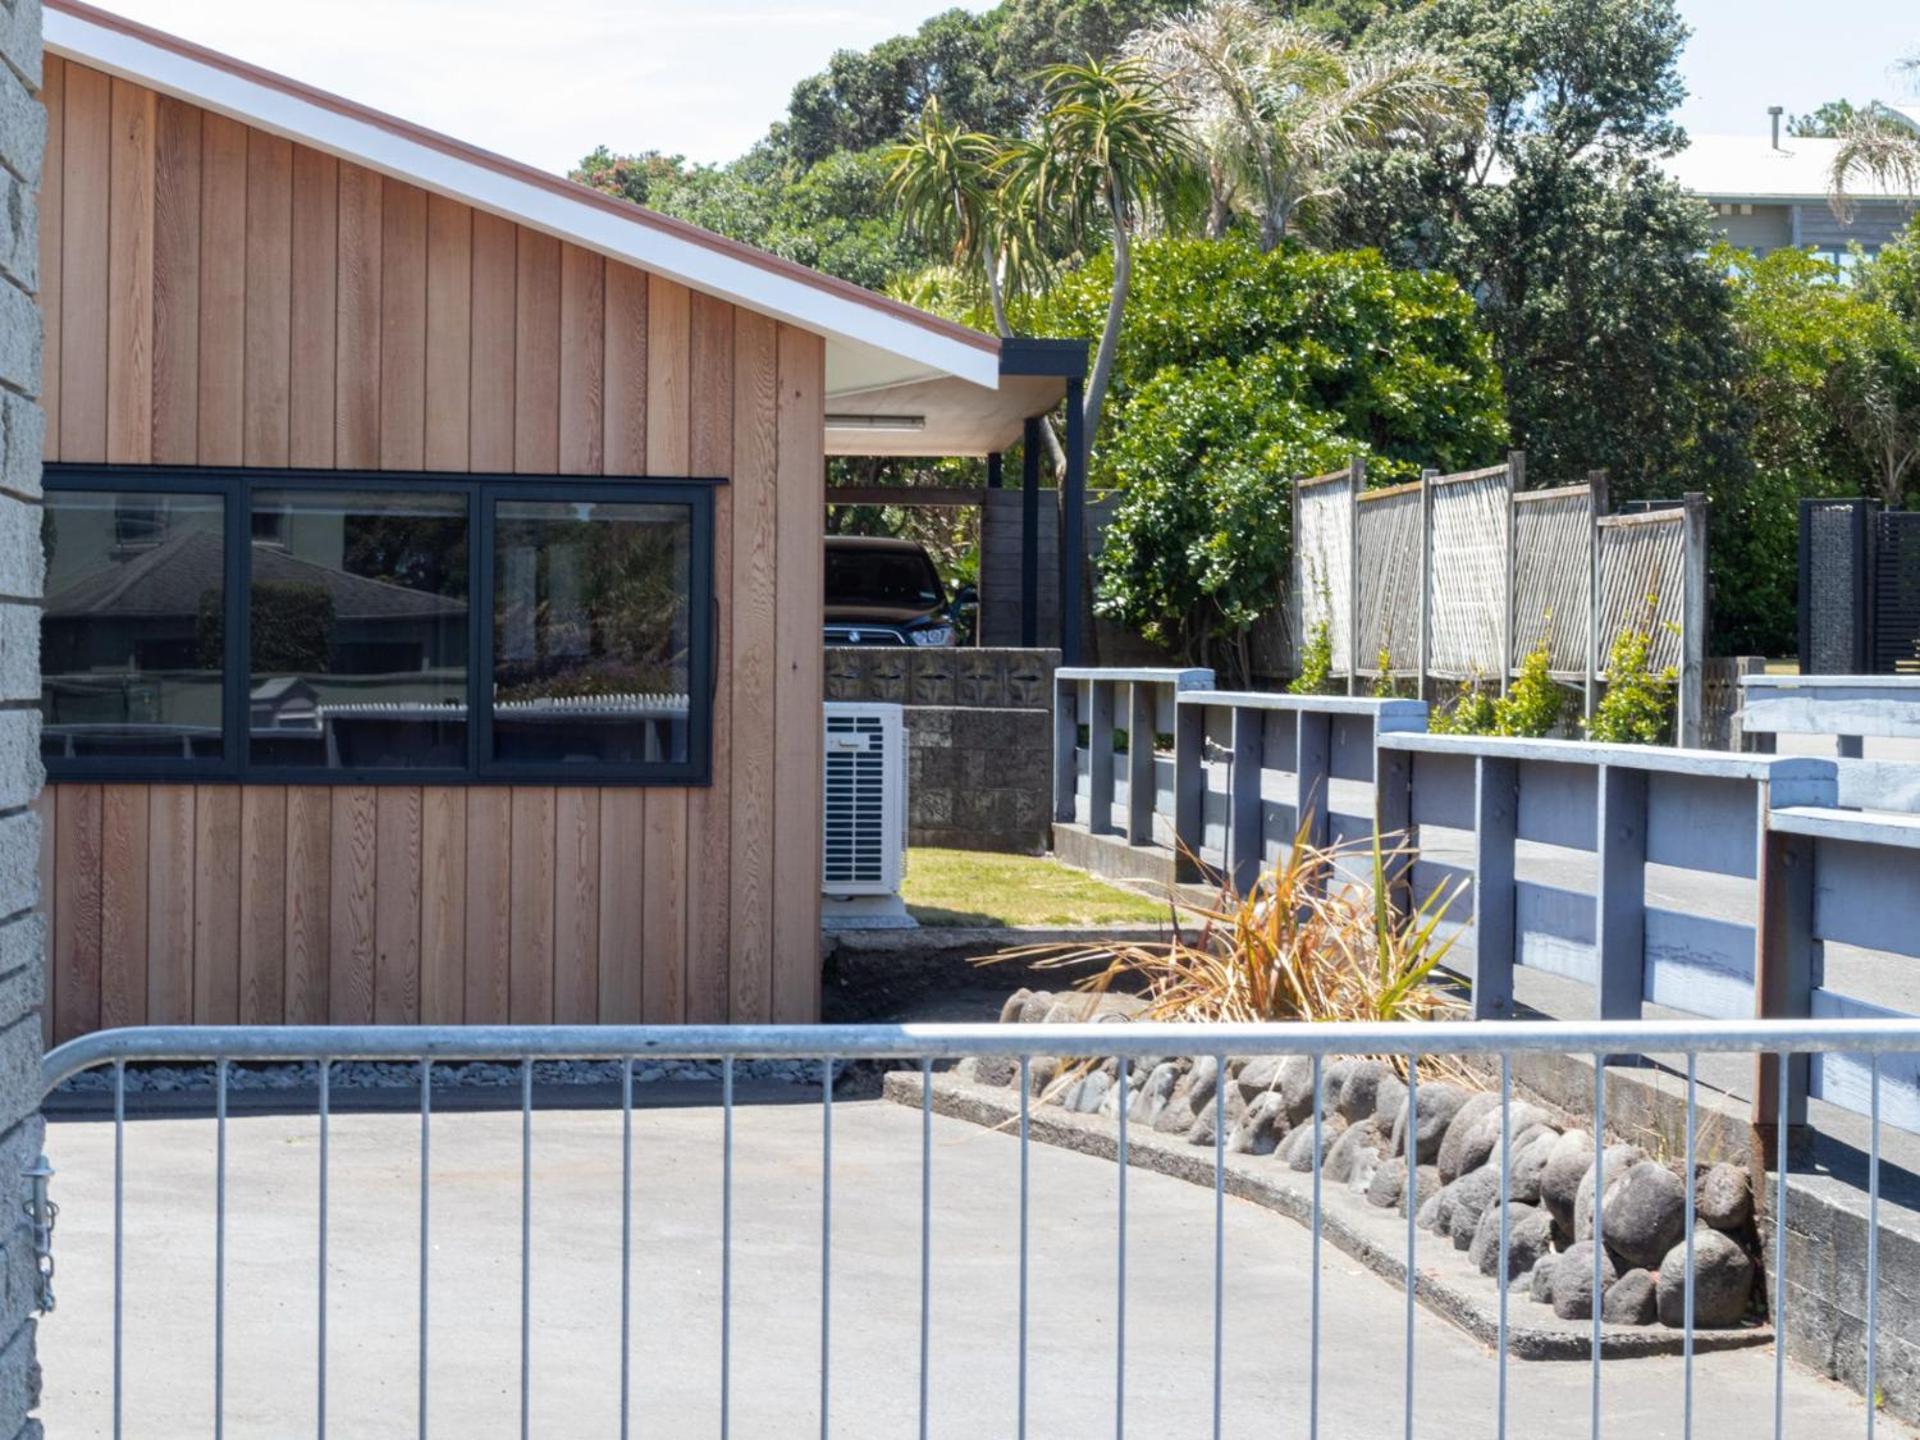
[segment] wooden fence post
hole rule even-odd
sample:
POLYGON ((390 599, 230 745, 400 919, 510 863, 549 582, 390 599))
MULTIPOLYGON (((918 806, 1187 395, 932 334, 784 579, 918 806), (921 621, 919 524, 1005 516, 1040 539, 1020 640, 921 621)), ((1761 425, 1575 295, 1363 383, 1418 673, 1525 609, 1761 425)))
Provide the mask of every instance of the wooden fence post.
POLYGON ((1202 879, 1199 858, 1203 837, 1203 809, 1207 775, 1205 751, 1205 707, 1198 704, 1181 704, 1175 692, 1175 756, 1174 813, 1175 877, 1180 883, 1202 879))
POLYGON ((1113 832, 1114 766, 1114 683, 1095 678, 1089 681, 1088 741, 1089 763, 1089 811, 1087 825, 1089 832, 1097 834, 1113 832))
POLYGON ((1588 530, 1588 582, 1586 668, 1583 699, 1584 717, 1591 722, 1599 699, 1599 679, 1604 664, 1601 605, 1600 543, 1601 537, 1600 518, 1607 513, 1607 471, 1592 470, 1588 477, 1590 507, 1588 530))
POLYGON ((1359 694, 1360 648, 1359 600, 1360 586, 1359 524, 1359 497, 1365 487, 1365 459, 1356 453, 1349 461, 1347 489, 1348 571, 1346 628, 1348 640, 1347 693, 1351 695, 1359 694))
POLYGON ((1379 746, 1379 720, 1375 716, 1373 737, 1374 825, 1376 838, 1383 850, 1385 878, 1389 906, 1395 914, 1404 917, 1412 912, 1413 869, 1415 860, 1412 807, 1412 771, 1415 757, 1411 752, 1379 746), (1393 837, 1394 852, 1386 851, 1389 837, 1393 837))
POLYGON ((1595 831, 1597 884, 1595 936, 1597 1019, 1637 1019, 1641 1017, 1644 986, 1645 884, 1647 833, 1647 773, 1642 770, 1602 763, 1598 768, 1598 800, 1595 831))
POLYGON ((1073 823, 1076 819, 1077 771, 1078 681, 1057 675, 1054 684, 1054 820, 1060 823, 1073 823))
POLYGON ((1157 739, 1156 686, 1136 681, 1129 684, 1128 747, 1127 771, 1129 784, 1126 838, 1130 845, 1147 845, 1152 843, 1156 788, 1155 760, 1157 739))
MULTIPOLYGON (((1761 1019, 1798 1019, 1810 1016, 1812 994, 1819 965, 1819 944, 1813 933, 1815 842, 1811 837, 1766 830, 1769 787, 1764 781, 1758 788, 1762 833, 1759 884, 1755 984, 1755 1015, 1761 1019)), ((1779 1057, 1764 1052, 1756 1056, 1752 1112, 1757 1152, 1778 1161, 1775 1146, 1779 1109, 1779 1057)), ((1788 1056, 1787 1126, 1804 1127, 1810 1074, 1809 1056, 1788 1056)))
POLYGON ((1708 625, 1706 559, 1706 496, 1700 492, 1688 492, 1683 501, 1682 659, 1677 700, 1678 710, 1676 735, 1679 746, 1698 749, 1702 742, 1705 637, 1708 625))
POLYGON ((1229 773, 1229 804, 1226 855, 1227 871, 1236 895, 1248 896, 1257 882, 1262 864, 1262 782, 1264 763, 1265 710, 1237 706, 1232 709, 1231 733, 1232 751, 1229 773))
POLYGON ((1440 472, 1428 467, 1422 471, 1419 481, 1419 581, 1418 632, 1416 646, 1417 685, 1415 698, 1425 702, 1430 700, 1429 673, 1431 660, 1432 514, 1432 482, 1440 472))
POLYGON ((1474 895, 1475 963, 1471 1000, 1473 1019, 1506 1019, 1512 1017, 1514 972, 1517 961, 1515 858, 1516 853, 1518 770, 1515 760, 1482 756, 1475 759, 1474 895))
POLYGON ((1517 450, 1509 452, 1506 470, 1506 495, 1504 507, 1504 571, 1502 597, 1501 654, 1499 693, 1504 696, 1508 692, 1514 668, 1517 528, 1514 495, 1525 484, 1525 451, 1517 450))
POLYGON ((1324 848, 1330 834, 1329 810, 1330 758, 1330 716, 1326 713, 1303 709, 1297 712, 1295 772, 1297 786, 1296 831, 1304 830, 1304 843, 1324 848))
POLYGON ((1284 617, 1287 633, 1289 670, 1298 677, 1304 639, 1303 623, 1305 587, 1299 534, 1300 516, 1298 485, 1300 477, 1296 474, 1289 479, 1289 546, 1288 589, 1284 617))

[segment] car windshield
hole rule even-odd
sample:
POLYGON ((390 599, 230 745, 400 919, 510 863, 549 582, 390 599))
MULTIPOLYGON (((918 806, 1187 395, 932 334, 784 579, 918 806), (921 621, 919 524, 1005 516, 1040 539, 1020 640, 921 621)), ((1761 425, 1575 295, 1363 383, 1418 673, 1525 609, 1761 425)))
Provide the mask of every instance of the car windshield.
POLYGON ((942 593, 938 577, 924 552, 860 547, 829 548, 826 557, 826 602, 831 605, 885 605, 932 606, 941 603, 942 593))

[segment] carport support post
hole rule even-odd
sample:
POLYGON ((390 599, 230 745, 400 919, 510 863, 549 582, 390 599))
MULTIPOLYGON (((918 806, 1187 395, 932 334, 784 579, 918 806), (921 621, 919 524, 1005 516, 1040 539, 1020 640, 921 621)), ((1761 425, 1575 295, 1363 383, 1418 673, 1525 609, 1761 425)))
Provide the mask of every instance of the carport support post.
POLYGON ((1021 534, 1021 646, 1032 649, 1038 645, 1038 548, 1040 427, 1044 422, 1038 417, 1029 417, 1024 424, 1022 465, 1021 534))
POLYGON ((996 451, 986 454, 986 489, 995 490, 1003 489, 1003 458, 1001 452, 996 451))
POLYGON ((1083 404, 1083 379, 1069 378, 1066 389, 1066 475, 1061 497, 1060 554, 1060 643, 1063 665, 1072 666, 1083 664, 1082 579, 1085 555, 1084 520, 1087 450, 1083 404))

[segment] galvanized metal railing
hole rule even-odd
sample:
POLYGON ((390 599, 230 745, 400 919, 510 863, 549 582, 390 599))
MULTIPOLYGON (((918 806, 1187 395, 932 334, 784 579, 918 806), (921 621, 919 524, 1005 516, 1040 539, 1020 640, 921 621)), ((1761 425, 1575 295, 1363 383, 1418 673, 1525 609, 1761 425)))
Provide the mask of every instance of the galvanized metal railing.
MULTIPOLYGON (((1510 1249, 1512 1059, 1521 1055, 1589 1055, 1598 1068, 1621 1054, 1686 1055, 1686 1159, 1694 1161, 1698 1114, 1695 1059, 1704 1054, 1863 1056, 1874 1098, 1867 1209, 1866 1395, 1875 1396, 1878 1334, 1879 1078, 1882 1055, 1920 1052, 1920 1019, 1696 1024, 1672 1022, 1251 1025, 1090 1024, 773 1027, 168 1027, 99 1032, 61 1046, 46 1057, 43 1077, 49 1091, 71 1076, 105 1066, 114 1076, 112 1434, 144 1428, 122 1414, 126 1067, 152 1061, 211 1063, 214 1068, 216 1137, 214 1435, 224 1434, 228 1080, 236 1062, 317 1063, 319 1277, 314 1376, 320 1436, 327 1432, 329 1154, 330 1066, 348 1060, 416 1063, 420 1069, 418 1434, 428 1435, 432 1072, 438 1064, 471 1060, 518 1063, 521 1083, 519 1422, 522 1437, 532 1434, 531 1264, 533 1064, 554 1059, 611 1060, 622 1064, 620 1434, 626 1436, 632 1408, 633 1072, 641 1059, 718 1059, 722 1068, 720 1345, 715 1370, 722 1437, 729 1432, 732 1376, 734 1066, 739 1060, 769 1057, 822 1061, 821 1174, 820 1433, 832 1429, 833 1060, 900 1060, 918 1065, 920 1084, 919 1434, 928 1433, 934 1195, 931 1144, 934 1062, 980 1055, 1019 1061, 1018 1383, 1011 1405, 1019 1436, 1028 1434, 1031 1060, 1041 1056, 1114 1057, 1123 1087, 1131 1061, 1170 1055, 1212 1056, 1220 1068, 1214 1096, 1211 1432, 1218 1440, 1227 1403, 1223 1382, 1227 1067, 1230 1057, 1311 1056, 1313 1094, 1323 1095, 1323 1062, 1331 1056, 1472 1057, 1498 1062, 1501 1126, 1499 1272, 1506 1276, 1510 1249)), ((1114 1432, 1125 1435, 1127 1390, 1128 1114, 1122 1105, 1117 1118, 1114 1432)), ((1321 1366, 1322 1102, 1313 1104, 1308 1434, 1319 1434, 1321 1366)), ((1591 1340, 1590 1433, 1600 1436, 1604 1225, 1601 1188, 1606 1140, 1606 1085, 1594 1085, 1594 1298, 1591 1340)), ((1416 1204, 1407 1204, 1403 1407, 1405 1435, 1413 1435, 1416 1386, 1416 1204)), ((1692 1435, 1694 1348, 1693 1188, 1687 1185, 1682 1433, 1692 1435)), ((1498 1288, 1496 1435, 1507 1434, 1508 1285, 1498 1288)), ((1774 1175, 1774 1294, 1781 1294, 1786 1271, 1784 1158, 1774 1175)), ((1784 1316, 1776 1305, 1774 1435, 1784 1431, 1784 1316)), ((1406 1134, 1417 1144, 1418 1063, 1409 1063, 1406 1134)), ((1785 1062, 1773 1065, 1781 1090, 1775 1153, 1786 1156, 1785 1062)), ((1876 1405, 1867 1405, 1866 1432, 1873 1436, 1876 1405)))

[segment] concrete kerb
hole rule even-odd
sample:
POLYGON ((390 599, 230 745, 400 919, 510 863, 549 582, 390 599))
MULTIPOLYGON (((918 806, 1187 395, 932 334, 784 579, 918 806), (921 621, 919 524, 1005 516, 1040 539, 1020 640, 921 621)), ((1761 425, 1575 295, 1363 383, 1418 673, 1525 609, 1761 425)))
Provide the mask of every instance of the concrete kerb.
MULTIPOLYGON (((1426 1235, 1416 1255, 1416 1296, 1422 1305, 1488 1347, 1498 1344, 1498 1297, 1489 1282, 1452 1243, 1426 1235)), ((1406 1283, 1404 1213, 1370 1207, 1343 1192, 1346 1187, 1323 1183, 1322 1235, 1329 1244, 1402 1289, 1406 1283)), ((1561 1321, 1528 1300, 1523 1286, 1508 1295, 1508 1353, 1525 1360, 1583 1360, 1591 1357, 1591 1326, 1589 1321, 1561 1321)), ((1224 1179, 1226 1193, 1304 1224, 1312 1223, 1311 1178, 1277 1166, 1270 1157, 1226 1156, 1224 1179)), ((1136 1124, 1129 1129, 1129 1164, 1211 1189, 1216 1179, 1212 1151, 1136 1124)), ((1109 1160, 1118 1156, 1117 1128, 1109 1118, 1036 1105, 1030 1108, 1029 1134, 1037 1141, 1109 1160)), ((971 1084, 942 1071, 934 1077, 933 1109, 940 1114, 997 1130, 1018 1125, 1018 1098, 1005 1090, 971 1084)), ((1603 1360, 1681 1354, 1685 1340, 1677 1330, 1603 1325, 1600 1350, 1603 1360)), ((1695 1353, 1770 1344, 1772 1326, 1756 1323, 1734 1330, 1696 1331, 1695 1353)), ((897 1072, 887 1075, 882 1094, 891 1102, 917 1107, 923 1102, 918 1072, 897 1072)))

